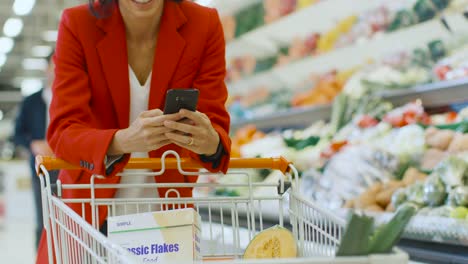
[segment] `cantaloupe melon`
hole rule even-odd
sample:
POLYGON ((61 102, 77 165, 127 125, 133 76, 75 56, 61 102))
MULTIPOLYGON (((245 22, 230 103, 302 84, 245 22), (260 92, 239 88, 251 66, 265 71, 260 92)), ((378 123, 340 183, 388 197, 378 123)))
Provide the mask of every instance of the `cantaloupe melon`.
POLYGON ((297 257, 297 244, 295 239, 292 233, 288 230, 282 227, 278 226, 274 226, 261 232, 257 235, 252 240, 245 251, 244 255, 244 259, 260 259, 283 258, 293 258, 297 257))

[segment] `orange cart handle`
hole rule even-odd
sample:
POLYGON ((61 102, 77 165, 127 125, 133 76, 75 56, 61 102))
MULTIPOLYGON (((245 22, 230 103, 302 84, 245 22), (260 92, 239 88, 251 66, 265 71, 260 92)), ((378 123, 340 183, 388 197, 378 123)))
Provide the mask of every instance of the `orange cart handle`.
MULTIPOLYGON (((229 166, 230 169, 267 169, 278 170, 284 173, 289 172, 291 163, 283 157, 277 158, 231 158, 229 166)), ((57 158, 44 156, 36 156, 36 164, 37 170, 39 173, 39 168, 42 164, 47 170, 78 170, 83 169, 78 166, 69 163, 63 160, 57 158)), ((128 169, 147 169, 160 170, 162 166, 162 160, 158 158, 131 158, 125 168, 128 169)), ((181 158, 180 160, 181 168, 188 170, 193 169, 200 169, 204 168, 201 162, 189 158, 181 158)), ((165 158, 165 169, 177 169, 177 158, 165 158)))

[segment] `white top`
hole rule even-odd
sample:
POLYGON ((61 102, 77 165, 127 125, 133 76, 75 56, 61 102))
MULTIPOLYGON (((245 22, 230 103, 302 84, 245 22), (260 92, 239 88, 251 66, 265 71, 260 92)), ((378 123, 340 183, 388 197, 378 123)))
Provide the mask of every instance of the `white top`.
MULTIPOLYGON (((147 78, 146 83, 142 86, 130 66, 129 67, 130 97, 130 124, 134 122, 138 117, 140 113, 148 109, 148 103, 151 84, 151 78, 152 74, 151 72, 147 78)), ((157 189, 141 188, 119 188, 116 193, 115 198, 121 198, 125 199, 132 198, 158 198, 159 196, 157 189)), ((126 176, 121 179, 121 184, 131 184, 154 183, 154 176, 126 176)), ((116 206, 116 215, 133 214, 138 212, 136 206, 129 205, 125 206, 116 206)), ((148 157, 148 153, 144 152, 136 152, 131 153, 131 157, 146 158, 148 157)), ((150 170, 125 170, 125 172, 147 172, 150 170)), ((148 211, 148 206, 143 206, 139 212, 144 212, 148 211)), ((155 206, 153 206, 150 211, 156 211, 159 209, 155 206)))

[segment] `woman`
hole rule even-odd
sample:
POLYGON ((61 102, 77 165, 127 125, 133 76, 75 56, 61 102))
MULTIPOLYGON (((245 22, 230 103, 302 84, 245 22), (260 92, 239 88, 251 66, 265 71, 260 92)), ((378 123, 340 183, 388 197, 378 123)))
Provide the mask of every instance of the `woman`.
MULTIPOLYGON (((91 174, 106 175, 105 179, 96 182, 117 183, 121 180, 115 174, 123 169, 130 156, 142 156, 159 157, 169 149, 176 150, 180 155, 200 160, 209 171, 227 171, 230 150, 229 127, 229 116, 224 105, 228 94, 224 83, 225 71, 225 45, 222 28, 216 11, 187 1, 151 0, 102 0, 97 3, 90 2, 93 12, 86 5, 64 10, 59 29, 59 33, 55 55, 56 77, 53 88, 54 97, 50 109, 51 121, 48 132, 49 143, 58 157, 82 167, 83 171, 63 171, 60 176, 63 183, 89 183, 91 174), (198 88, 200 93, 197 112, 184 111, 171 115, 163 115, 161 109, 164 103, 166 91, 173 88, 198 88), (177 122, 182 119, 190 121, 177 122)), ((128 197, 144 194, 118 191, 114 189, 103 189, 96 192, 97 198, 128 197)), ((183 182, 189 180, 175 170, 156 178, 158 183, 183 182)), ((69 190, 63 192, 63 198, 75 198, 90 197, 90 191, 69 190)), ((44 234, 38 254, 38 263, 47 263, 47 247, 44 234)), ((101 226, 107 216, 107 208, 99 208, 99 219, 101 226)), ((191 189, 178 189, 182 197, 191 197, 191 189)), ((155 195, 165 197, 166 189, 161 188, 155 195)), ((77 213, 82 214, 80 205, 70 205, 77 213)), ((91 214, 88 206, 85 213, 88 222, 91 214)))

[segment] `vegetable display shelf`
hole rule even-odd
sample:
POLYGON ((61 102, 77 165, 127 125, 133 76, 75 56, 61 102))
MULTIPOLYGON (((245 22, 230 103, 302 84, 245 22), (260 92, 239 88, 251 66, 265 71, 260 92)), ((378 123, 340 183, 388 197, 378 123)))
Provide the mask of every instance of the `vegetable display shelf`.
MULTIPOLYGON (((464 102, 468 101, 468 78, 446 81, 422 85, 409 89, 389 91, 382 92, 379 94, 384 99, 398 106, 414 100, 421 99, 425 107, 434 107, 446 105, 459 102, 464 102)), ((330 118, 331 112, 331 105, 324 105, 322 106, 316 106, 309 108, 304 108, 292 109, 288 111, 280 112, 273 115, 234 122, 231 125, 231 129, 235 130, 247 124, 255 124, 258 129, 264 130, 277 128, 294 127, 300 127, 307 125, 317 120, 325 120, 330 118)))
MULTIPOLYGON (((390 33, 380 35, 379 37, 375 37, 363 43, 358 43, 345 47, 314 57, 308 56, 298 61, 257 74, 227 85, 231 93, 240 94, 250 91, 255 87, 265 86, 273 90, 285 87, 296 87, 308 77, 312 73, 325 73, 331 69, 344 70, 361 64, 368 59, 378 58, 390 50, 409 50, 424 46, 431 41, 438 39, 443 40, 448 40, 454 36, 445 27, 439 18, 434 18, 432 20, 390 33)), ((452 29, 457 32, 467 32, 468 21, 460 14, 445 15, 445 19, 452 29)))
MULTIPOLYGON (((452 263, 457 264, 468 263, 468 223, 454 219, 439 217, 430 217, 414 216, 406 228, 403 237, 398 246, 408 252, 412 260, 428 263, 452 263)), ((270 209, 267 204, 262 208, 263 222, 264 227, 270 227, 277 224, 279 217, 279 211, 270 209)), ((222 206, 218 207, 199 207, 200 214, 210 216, 219 215, 219 211, 222 210, 224 215, 229 216, 232 209, 228 205, 222 206)), ((374 214, 376 224, 381 224, 389 221, 393 214, 388 213, 374 214)), ((283 208, 285 223, 288 223, 288 214, 287 205, 283 208)), ((237 208, 239 214, 247 214, 247 208, 237 208)), ((338 216, 346 217, 347 210, 338 211, 338 216)), ((249 223, 246 221, 237 223, 241 226, 247 227, 249 223)), ((216 218, 211 220, 216 222, 216 218)))
POLYGON ((358 1, 340 0, 324 0, 286 16, 276 21, 253 30, 228 43, 226 50, 226 55, 228 59, 245 55, 251 55, 257 58, 262 58, 273 55, 279 52, 281 44, 290 43, 295 36, 303 36, 311 32, 323 32, 331 28, 335 25, 336 21, 350 15, 351 11, 355 13, 363 12, 379 6, 382 2, 373 0, 362 0, 358 1))

